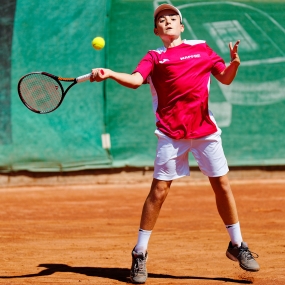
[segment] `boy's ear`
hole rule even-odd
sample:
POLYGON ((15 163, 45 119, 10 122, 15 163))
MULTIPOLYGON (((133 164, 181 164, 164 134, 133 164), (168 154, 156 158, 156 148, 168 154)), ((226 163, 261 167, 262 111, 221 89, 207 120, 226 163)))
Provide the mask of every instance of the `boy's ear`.
POLYGON ((181 24, 181 32, 184 32, 184 26, 185 25, 181 24))
POLYGON ((157 35, 158 35, 158 32, 157 28, 154 28, 154 34, 157 35))

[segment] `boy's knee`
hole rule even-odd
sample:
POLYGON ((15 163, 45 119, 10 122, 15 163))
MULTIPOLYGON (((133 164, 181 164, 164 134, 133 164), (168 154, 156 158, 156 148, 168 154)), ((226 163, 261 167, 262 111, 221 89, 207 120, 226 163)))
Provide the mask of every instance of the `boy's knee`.
POLYGON ((226 194, 231 193, 231 188, 227 175, 220 177, 209 177, 210 182, 211 182, 212 187, 216 194, 226 194))
POLYGON ((152 188, 151 195, 152 199, 153 199, 158 202, 163 202, 167 196, 167 195, 169 191, 170 187, 169 183, 162 181, 158 183, 157 183, 153 189, 152 188))

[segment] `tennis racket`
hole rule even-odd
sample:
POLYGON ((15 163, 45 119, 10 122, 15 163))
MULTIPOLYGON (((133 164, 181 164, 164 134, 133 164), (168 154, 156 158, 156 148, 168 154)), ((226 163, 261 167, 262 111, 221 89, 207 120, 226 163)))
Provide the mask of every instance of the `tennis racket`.
POLYGON ((90 79, 91 73, 75 78, 66 78, 60 77, 44 72, 33 72, 25 75, 19 80, 18 87, 18 93, 21 100, 26 107, 30 110, 36 113, 43 114, 49 113, 57 109, 61 104, 67 93, 75 84, 80 83, 86 81, 90 79), (67 82, 72 82, 65 91, 60 81, 67 82))

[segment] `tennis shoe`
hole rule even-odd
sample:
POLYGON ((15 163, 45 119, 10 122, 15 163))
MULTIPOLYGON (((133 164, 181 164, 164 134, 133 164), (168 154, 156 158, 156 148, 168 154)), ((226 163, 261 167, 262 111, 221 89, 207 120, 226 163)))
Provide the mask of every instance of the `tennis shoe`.
POLYGON ((236 246, 235 245, 234 247, 230 241, 228 248, 226 252, 226 256, 230 259, 234 261, 238 261, 241 268, 247 271, 251 271, 254 272, 259 271, 260 267, 258 263, 257 263, 255 259, 259 256, 255 253, 250 251, 246 242, 242 242, 240 247, 236 246), (255 258, 254 257, 252 254, 254 254, 255 258))
POLYGON ((147 272, 146 263, 148 255, 148 253, 144 254, 141 252, 136 252, 135 249, 133 249, 132 254, 132 264, 130 274, 130 278, 133 284, 142 284, 146 282, 148 276, 147 272))

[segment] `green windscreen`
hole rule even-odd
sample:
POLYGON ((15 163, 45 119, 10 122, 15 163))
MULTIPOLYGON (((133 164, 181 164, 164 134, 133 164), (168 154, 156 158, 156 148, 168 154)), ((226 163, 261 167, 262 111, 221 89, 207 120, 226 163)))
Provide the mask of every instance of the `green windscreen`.
MULTIPOLYGON (((76 77, 90 72, 94 67, 105 67, 121 72, 131 73, 148 50, 155 49, 162 46, 162 42, 153 32, 153 11, 159 4, 168 3, 177 6, 183 15, 184 32, 181 38, 205 40, 228 63, 230 58, 228 44, 240 39, 239 52, 241 63, 236 79, 228 86, 219 84, 213 76, 211 81, 210 107, 222 132, 223 147, 230 166, 267 165, 285 165, 285 119, 284 115, 285 105, 285 5, 284 1, 171 1, 147 0, 142 1, 128 0, 70 1, 4 0, 1 11, 0 52, 1 71, 0 84, 0 171, 5 172, 21 170, 40 171, 62 171, 133 166, 152 166, 156 150, 155 123, 149 86, 145 84, 136 90, 126 88, 111 80, 105 82, 95 83, 86 82, 78 84, 70 90, 59 109, 46 115, 40 115, 32 112, 23 105, 17 94, 17 84, 22 75, 34 71, 44 71, 63 77, 76 77), (99 51, 92 48, 91 41, 96 36, 105 37, 106 47, 99 51), (110 135, 111 149, 103 149, 101 136, 106 133, 110 135)), ((189 159, 190 165, 197 165, 190 154, 189 159)), ((64 83, 65 88, 69 85, 64 83)))
MULTIPOLYGON (((186 29, 182 35, 182 39, 198 39, 205 40, 228 64, 230 59, 228 43, 240 39, 239 54, 242 62, 235 80, 230 86, 218 84, 215 78, 212 78, 210 96, 210 108, 214 115, 218 124, 222 130, 223 145, 229 165, 241 166, 246 165, 279 165, 285 163, 285 140, 284 127, 285 119, 283 115, 285 108, 285 40, 285 20, 284 16, 285 5, 283 1, 140 1, 127 1, 117 0, 112 2, 109 32, 110 36, 108 64, 110 68, 130 73, 134 70, 137 64, 147 51, 162 46, 160 39, 153 32, 153 14, 154 8, 163 3, 173 4, 179 8, 183 16, 183 23, 186 29), (135 8, 135 12, 127 13, 135 8)), ((107 86, 107 120, 108 130, 112 135, 113 152, 114 162, 120 165, 150 165, 155 155, 156 139, 153 133, 155 126, 149 86, 143 86, 134 91, 119 86, 114 82, 108 81, 107 86)), ((196 165, 195 161, 190 154, 190 165, 196 165)))
MULTIPOLYGON (((11 141, 1 145, 0 150, 1 168, 5 171, 25 169, 39 171, 56 171, 103 167, 110 165, 110 160, 106 152, 101 145, 101 135, 104 131, 104 94, 102 85, 90 84, 89 82, 78 84, 69 91, 60 108, 54 112, 46 115, 39 115, 28 110, 20 101, 17 92, 18 79, 25 74, 34 71, 43 71, 64 77, 76 77, 90 72, 93 67, 105 65, 105 57, 104 50, 96 52, 91 45, 92 40, 96 35, 104 37, 106 32, 107 14, 107 1, 78 1, 75 6, 73 1, 62 1, 59 6, 58 1, 24 1, 18 0, 14 14, 14 22, 11 23, 13 31, 13 43, 11 48, 10 63, 11 67, 10 106, 6 106, 8 112, 2 113, 2 118, 11 122, 11 141)), ((65 88, 69 85, 64 83, 65 88)))

